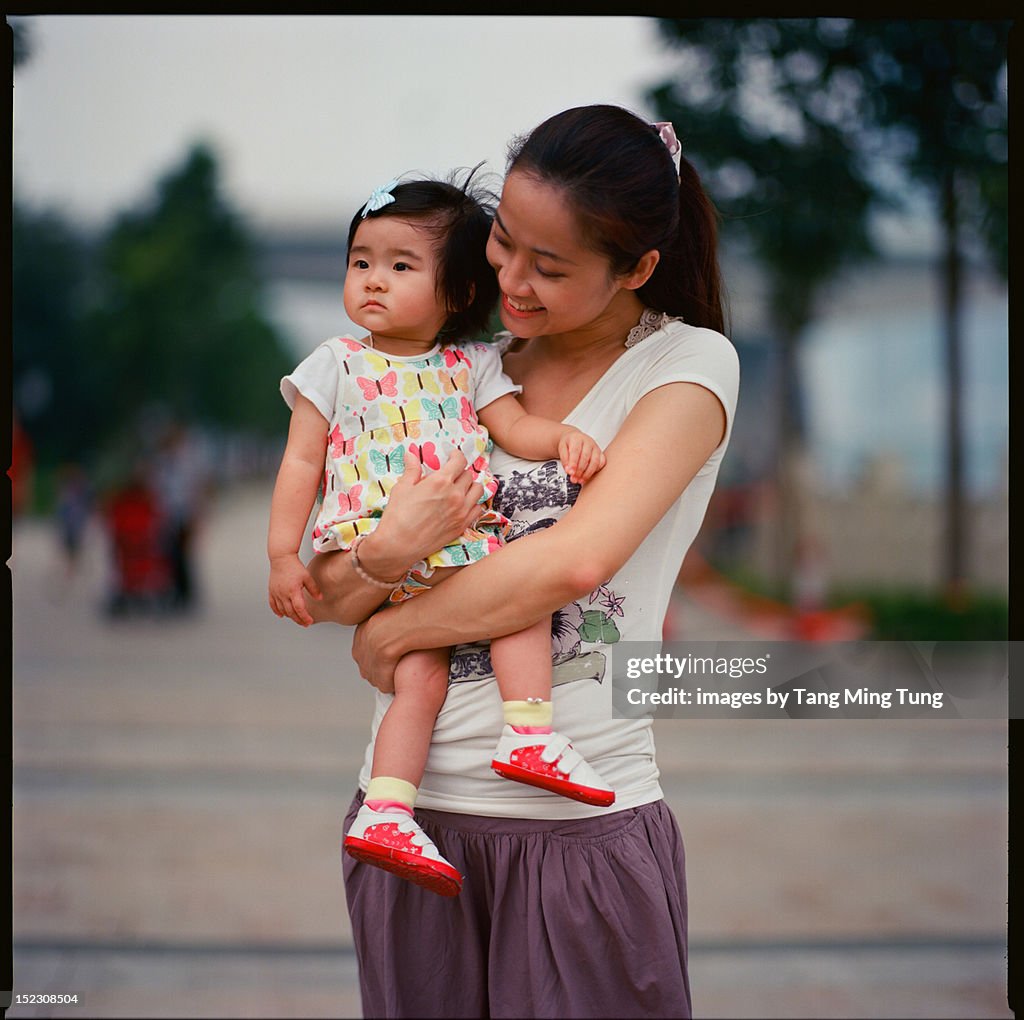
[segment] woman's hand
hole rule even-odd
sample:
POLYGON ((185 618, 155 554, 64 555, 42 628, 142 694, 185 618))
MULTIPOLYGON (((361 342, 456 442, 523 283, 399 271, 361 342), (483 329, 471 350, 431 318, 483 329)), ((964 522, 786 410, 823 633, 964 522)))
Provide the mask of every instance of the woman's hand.
POLYGON ((372 540, 377 561, 384 559, 403 565, 404 569, 385 574, 386 577, 396 576, 415 563, 454 541, 470 526, 477 521, 482 511, 479 505, 483 490, 462 453, 456 450, 438 471, 424 475, 419 461, 408 449, 405 454, 404 471, 391 490, 388 503, 378 526, 360 550, 360 558, 372 540))
MULTIPOLYGON (((464 456, 456 451, 438 471, 424 476, 419 460, 407 451, 404 472, 391 490, 389 502, 376 528, 364 536, 359 549, 359 559, 365 572, 382 581, 395 580, 396 586, 413 565, 459 537, 481 514, 482 486, 476 482, 464 456)), ((306 610, 311 620, 352 625, 364 620, 378 609, 385 595, 381 587, 367 582, 352 570, 350 554, 341 552, 327 552, 314 557, 308 568, 324 597, 307 599, 306 610)))
POLYGON ((378 613, 358 625, 354 633, 352 648, 352 655, 362 677, 381 692, 387 694, 394 693, 394 672, 400 655, 391 655, 384 648, 378 634, 382 618, 388 613, 378 613))

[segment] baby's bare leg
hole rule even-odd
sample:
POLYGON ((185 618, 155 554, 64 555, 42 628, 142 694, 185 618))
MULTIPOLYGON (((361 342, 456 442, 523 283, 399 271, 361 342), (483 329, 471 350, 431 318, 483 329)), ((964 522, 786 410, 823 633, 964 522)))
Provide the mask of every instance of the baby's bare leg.
POLYGON ((550 701, 552 672, 551 655, 551 617, 546 617, 530 627, 518 632, 493 639, 490 648, 492 664, 503 702, 524 701, 529 698, 550 701))
POLYGON ((379 726, 375 742, 371 777, 386 776, 401 779, 418 787, 422 777, 435 721, 446 696, 449 674, 450 648, 417 651, 407 654, 399 662, 395 672, 395 696, 379 726))

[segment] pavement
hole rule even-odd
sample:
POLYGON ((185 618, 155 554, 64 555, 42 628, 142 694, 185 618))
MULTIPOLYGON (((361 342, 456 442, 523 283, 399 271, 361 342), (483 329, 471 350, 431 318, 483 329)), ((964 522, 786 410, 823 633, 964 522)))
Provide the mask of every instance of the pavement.
MULTIPOLYGON (((77 995, 78 1005, 14 1005, 8 1017, 357 1017, 362 1015, 339 861, 340 829, 368 734, 372 695, 350 664, 350 630, 330 625, 303 630, 273 617, 265 603, 264 539, 269 489, 255 485, 222 493, 199 542, 202 609, 188 617, 108 619, 101 612, 108 560, 100 533, 93 531, 77 576, 65 578, 49 523, 20 519, 14 526, 13 818, 14 994, 77 995)), ((663 785, 687 846, 693 1001, 697 1017, 1007 1017, 1007 724, 997 720, 662 720, 655 722, 663 785)), ((725 639, 748 636, 742 621, 718 614, 695 594, 680 593, 673 606, 673 636, 725 639)))

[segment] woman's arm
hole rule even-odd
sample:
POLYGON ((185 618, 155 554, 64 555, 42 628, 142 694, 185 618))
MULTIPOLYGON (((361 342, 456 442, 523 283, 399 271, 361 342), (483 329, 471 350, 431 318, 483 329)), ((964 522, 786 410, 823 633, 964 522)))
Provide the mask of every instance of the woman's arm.
POLYGON ((607 465, 582 489, 575 505, 551 528, 518 540, 421 596, 368 620, 357 629, 352 650, 362 675, 381 690, 392 691, 394 666, 404 653, 416 649, 448 646, 513 633, 586 594, 615 574, 669 509, 725 437, 726 413, 715 394, 696 383, 669 383, 648 393, 636 404, 607 450, 607 465))

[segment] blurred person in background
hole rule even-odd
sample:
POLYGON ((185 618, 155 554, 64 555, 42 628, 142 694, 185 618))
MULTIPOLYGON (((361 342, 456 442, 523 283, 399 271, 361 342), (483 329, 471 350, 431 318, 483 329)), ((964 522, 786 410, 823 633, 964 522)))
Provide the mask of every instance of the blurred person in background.
POLYGON ((162 538, 170 572, 169 609, 187 612, 197 607, 198 601, 197 577, 195 567, 196 540, 207 506, 210 493, 211 477, 207 457, 197 438, 182 423, 176 422, 168 426, 158 445, 150 472, 150 485, 159 504, 163 527, 162 538))
POLYGON ((91 482, 83 466, 73 461, 60 465, 56 479, 56 497, 54 519, 62 562, 63 582, 70 582, 78 575, 84 537, 93 516, 95 496, 91 482))

